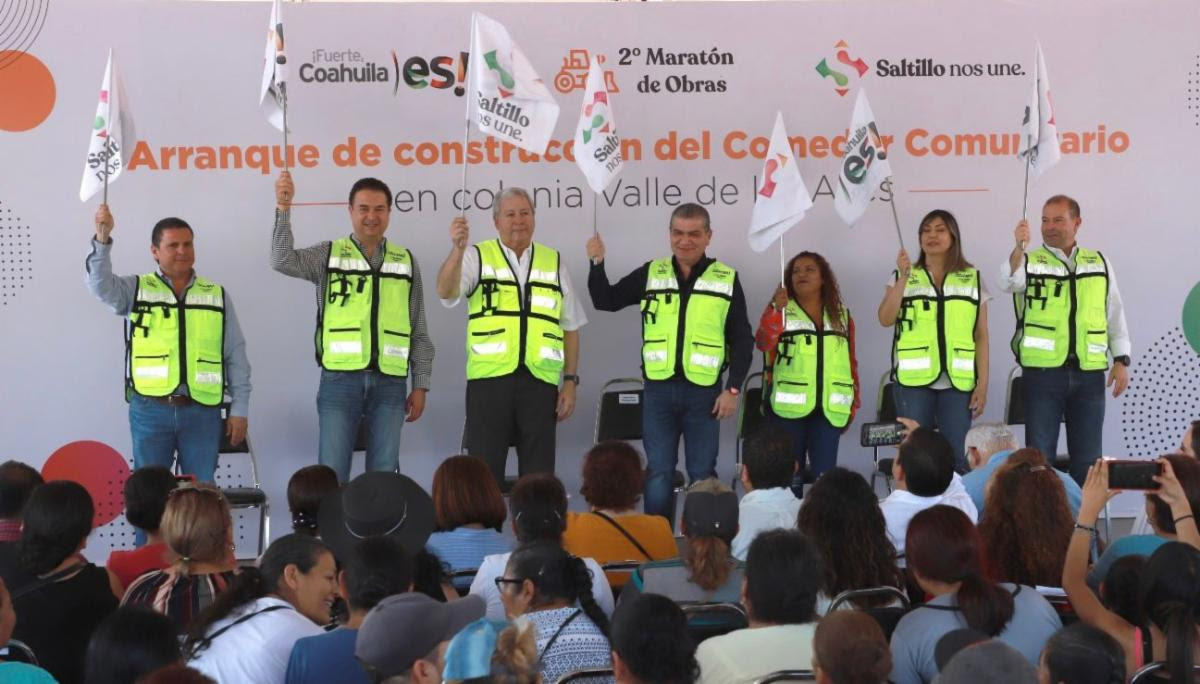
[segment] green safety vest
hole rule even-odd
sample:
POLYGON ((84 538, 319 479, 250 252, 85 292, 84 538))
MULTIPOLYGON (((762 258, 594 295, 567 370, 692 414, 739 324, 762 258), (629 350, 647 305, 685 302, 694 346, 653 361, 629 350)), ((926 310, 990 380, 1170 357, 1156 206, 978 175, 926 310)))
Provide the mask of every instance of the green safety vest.
POLYGON ((642 306, 642 354, 644 375, 649 380, 665 380, 675 376, 680 364, 686 380, 701 386, 711 386, 717 383, 725 364, 726 351, 725 324, 732 297, 736 270, 714 259, 698 277, 686 302, 681 296, 672 258, 650 261, 642 306))
POLYGON ((332 242, 325 275, 326 291, 315 338, 317 362, 322 368, 332 371, 358 371, 371 368, 390 376, 407 377, 411 338, 410 295, 412 276, 412 259, 408 249, 386 242, 383 262, 378 272, 374 271, 360 249, 348 236, 332 242))
POLYGON ((906 282, 900 312, 894 328, 894 379, 904 387, 923 387, 933 384, 944 369, 955 389, 968 393, 975 388, 977 379, 975 331, 980 301, 979 272, 973 267, 946 274, 942 287, 939 292, 925 268, 913 267, 906 282))
POLYGON ((1078 248, 1075 257, 1075 269, 1073 274, 1064 262, 1043 246, 1029 253, 1025 260, 1026 289, 1021 293, 1014 293, 1017 324, 1012 346, 1020 366, 1032 368, 1053 368, 1062 366, 1071 355, 1077 359, 1081 370, 1102 370, 1108 367, 1108 339, 1107 316, 1108 274, 1106 261, 1100 252, 1078 248))
POLYGON ((134 301, 126 324, 127 387, 144 396, 161 397, 173 394, 180 385, 186 385, 190 397, 198 403, 209 406, 219 405, 224 398, 225 376, 223 347, 224 329, 224 299, 222 286, 197 276, 179 301, 170 285, 157 273, 139 275, 134 301))
POLYGON ((558 385, 565 360, 564 332, 561 326, 563 297, 559 274, 559 255, 556 250, 537 243, 530 244, 531 258, 523 295, 514 271, 497 238, 474 245, 479 257, 478 283, 468 296, 467 353, 466 375, 468 380, 491 378, 511 374, 522 364, 535 378, 552 385, 558 385))
MULTIPOLYGON (((835 330, 827 313, 824 313, 823 328, 818 330, 809 315, 790 298, 785 310, 785 327, 776 344, 770 396, 771 409, 779 417, 789 419, 804 418, 813 412, 819 396, 824 416, 835 427, 845 427, 849 422, 855 396, 849 340, 846 333, 835 330)), ((843 310, 842 323, 843 330, 849 331, 849 314, 843 310)))

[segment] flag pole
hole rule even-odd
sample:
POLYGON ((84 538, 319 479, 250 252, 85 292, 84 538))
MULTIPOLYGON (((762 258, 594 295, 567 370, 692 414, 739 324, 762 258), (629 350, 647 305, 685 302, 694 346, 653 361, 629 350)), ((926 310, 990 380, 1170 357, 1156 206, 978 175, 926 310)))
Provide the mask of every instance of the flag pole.
POLYGON ((103 188, 102 203, 107 206, 107 199, 111 162, 112 143, 111 142, 111 129, 112 107, 111 103, 113 94, 116 90, 116 79, 112 77, 111 69, 112 63, 112 51, 110 47, 109 62, 109 82, 108 97, 106 105, 105 124, 105 147, 103 188))
POLYGON ((288 129, 287 119, 288 101, 286 90, 286 82, 280 82, 278 85, 282 99, 283 137, 283 166, 285 171, 289 171, 288 129))
POLYGON ((901 248, 905 249, 896 207, 894 182, 891 176, 888 177, 889 186, 892 192, 892 196, 889 202, 893 215, 897 235, 901 248))
MULTIPOLYGON (((785 254, 783 234, 780 234, 779 243, 780 252, 781 286, 786 294, 787 290, 786 285, 786 277, 785 254)), ((787 322, 786 315, 786 302, 785 305, 781 310, 781 330, 786 332, 786 326, 787 322)))
POLYGON ((594 193, 593 214, 593 235, 598 237, 598 215, 599 193, 594 193))
POLYGON ((463 140, 462 153, 461 188, 462 198, 462 202, 460 210, 460 217, 465 216, 466 204, 465 200, 466 196, 467 170, 468 163, 467 152, 471 122, 469 114, 465 123, 463 140))

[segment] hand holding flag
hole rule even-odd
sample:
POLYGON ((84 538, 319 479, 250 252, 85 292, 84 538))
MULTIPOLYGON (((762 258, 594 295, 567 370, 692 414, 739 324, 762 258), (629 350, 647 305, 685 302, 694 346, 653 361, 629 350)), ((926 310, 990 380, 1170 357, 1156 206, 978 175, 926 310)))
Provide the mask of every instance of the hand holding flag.
POLYGON ((589 68, 579 120, 574 140, 574 154, 576 163, 584 174, 591 189, 596 193, 602 192, 621 171, 624 161, 621 154, 620 139, 616 131, 615 120, 600 65, 593 56, 589 68))
POLYGON ((104 189, 104 202, 107 203, 107 187, 110 181, 115 181, 124 168, 132 151, 132 144, 136 139, 132 115, 124 105, 125 99, 123 84, 117 71, 113 53, 110 49, 92 128, 79 194, 81 201, 87 202, 99 189, 104 189))
POLYGON ((811 197, 799 171, 784 125, 781 112, 777 112, 769 145, 756 192, 753 213, 748 233, 748 241, 752 249, 762 252, 804 217, 806 212, 812 205, 811 197))

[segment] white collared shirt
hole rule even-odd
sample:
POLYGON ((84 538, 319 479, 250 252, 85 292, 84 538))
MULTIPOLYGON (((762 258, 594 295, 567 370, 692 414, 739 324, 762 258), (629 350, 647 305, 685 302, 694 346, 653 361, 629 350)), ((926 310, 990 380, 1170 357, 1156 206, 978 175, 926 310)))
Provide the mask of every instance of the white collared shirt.
POLYGON ((734 557, 744 561, 751 543, 758 534, 764 531, 777 528, 794 529, 797 523, 797 516, 801 503, 788 486, 764 489, 756 489, 744 495, 739 504, 738 532, 731 544, 731 552, 734 557))
POLYGON ((889 537, 900 556, 899 565, 904 568, 905 538, 909 522, 919 512, 935 505, 942 504, 957 508, 965 512, 973 524, 977 521, 978 512, 959 475, 955 473, 947 489, 940 495, 928 497, 916 496, 905 490, 896 489, 879 503, 884 516, 889 537))
POLYGON ((322 628, 298 612, 286 601, 273 597, 264 597, 251 602, 235 613, 213 624, 208 630, 210 634, 232 623, 242 616, 277 606, 281 608, 257 615, 231 628, 217 638, 204 650, 186 664, 223 684, 239 684, 252 681, 257 684, 283 684, 292 649, 296 641, 302 638, 323 634, 322 628))
MULTIPOLYGON (((560 251, 559 278, 563 298, 561 326, 564 331, 575 331, 587 323, 587 317, 575 294, 568 270, 564 268, 560 251)), ((472 245, 463 253, 459 286, 455 297, 440 300, 444 307, 451 308, 457 305, 465 295, 473 291, 478 282, 479 270, 479 251, 472 245)), ((523 294, 530 266, 533 248, 526 248, 519 258, 514 251, 500 241, 500 247, 514 269, 519 288, 523 294)))
MULTIPOLYGON (((1112 265, 1104 256, 1108 281, 1107 308, 1107 325, 1109 348, 1113 356, 1129 355, 1131 351, 1131 342, 1123 308, 1123 304, 1112 265)), ((1000 272, 1000 287, 1003 292, 1020 293, 1025 291, 1026 287, 1024 265, 1018 267, 1015 272, 1010 272, 1010 260, 1006 257, 1001 265, 1000 272)), ((1079 245, 1075 245, 1069 255, 1058 248, 1044 245, 1048 251, 1064 262, 1071 273, 1076 270, 1075 257, 1079 245)))

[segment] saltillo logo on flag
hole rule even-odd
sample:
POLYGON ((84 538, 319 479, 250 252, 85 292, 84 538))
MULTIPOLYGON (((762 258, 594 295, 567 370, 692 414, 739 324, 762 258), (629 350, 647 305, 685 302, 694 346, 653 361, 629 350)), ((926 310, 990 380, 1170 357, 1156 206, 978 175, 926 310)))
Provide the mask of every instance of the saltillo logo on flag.
POLYGON ((128 161, 136 138, 132 116, 125 104, 124 88, 118 73, 111 48, 110 50, 92 128, 79 194, 81 201, 87 201, 108 182, 113 182, 121 173, 128 161))
POLYGON ((597 193, 602 192, 619 173, 623 166, 619 138, 601 67, 593 58, 589 68, 579 121, 574 140, 574 154, 577 164, 584 174, 591 189, 597 193))
POLYGON ((282 132, 284 132, 286 103, 286 83, 289 77, 284 39, 284 33, 280 0, 274 0, 270 17, 267 38, 264 53, 264 60, 260 101, 260 108, 270 124, 282 132))
POLYGON ((502 24, 476 11, 472 14, 468 114, 469 120, 482 132, 537 154, 545 152, 559 114, 559 106, 524 54, 502 24))
POLYGON ((1061 155, 1056 122, 1050 95, 1050 85, 1040 42, 1036 46, 1036 62, 1030 103, 1025 109, 1021 135, 1022 150, 1018 156, 1028 160, 1033 178, 1037 178, 1045 169, 1059 161, 1061 155))
POLYGON ((852 226, 864 213, 875 190, 881 182, 892 174, 885 149, 877 128, 865 91, 861 88, 857 95, 845 151, 834 198, 834 208, 845 223, 852 226))
POLYGON ((806 211, 812 206, 811 197, 799 171, 784 125, 781 112, 777 112, 776 117, 761 176, 757 187, 752 218, 748 233, 748 244, 756 251, 762 252, 805 216, 806 211))

